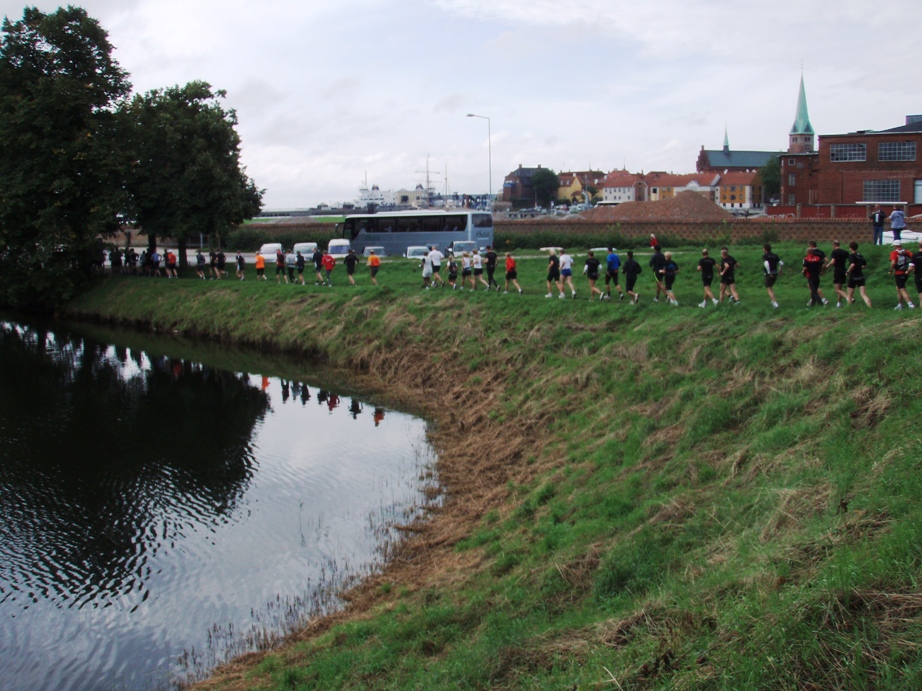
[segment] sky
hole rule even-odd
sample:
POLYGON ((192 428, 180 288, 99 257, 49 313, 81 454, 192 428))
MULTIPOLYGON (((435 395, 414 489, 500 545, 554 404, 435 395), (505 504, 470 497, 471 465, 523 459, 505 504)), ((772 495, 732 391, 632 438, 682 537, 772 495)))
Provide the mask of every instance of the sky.
MULTIPOLYGON (((264 192, 265 209, 290 209, 354 201, 363 182, 394 190, 428 182, 439 192, 500 193, 504 176, 520 165, 565 170, 694 172, 699 148, 720 149, 727 129, 731 150, 785 150, 803 73, 811 122, 818 135, 900 126, 908 114, 922 113, 922 46, 913 33, 922 21, 922 3, 917 0, 776 0, 771 3, 742 0, 659 0, 655 3, 620 0, 209 0, 85 0, 79 4, 107 30, 116 55, 138 93, 201 79, 227 92, 226 106, 237 110, 244 166, 264 192)), ((12 20, 21 19, 24 3, 0 0, 0 12, 12 20)), ((49 13, 63 3, 39 0, 31 4, 49 13)))

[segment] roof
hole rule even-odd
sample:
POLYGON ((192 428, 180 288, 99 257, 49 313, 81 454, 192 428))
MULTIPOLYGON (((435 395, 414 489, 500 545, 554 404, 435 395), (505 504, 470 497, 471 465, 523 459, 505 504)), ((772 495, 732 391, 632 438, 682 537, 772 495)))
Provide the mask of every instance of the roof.
POLYGON ((695 185, 702 187, 707 187, 716 185, 720 177, 716 172, 712 172, 675 175, 677 174, 658 172, 651 172, 645 177, 645 181, 651 186, 680 188, 695 185))
POLYGON ((602 182, 600 186, 603 188, 624 188, 631 187, 643 179, 641 175, 630 173, 625 170, 615 170, 610 173, 602 182))
POLYGON ((704 150, 708 161, 708 167, 717 170, 733 168, 742 168, 753 170, 760 168, 767 164, 772 157, 779 156, 783 152, 745 151, 704 150))
POLYGON ((877 132, 880 134, 897 133, 903 133, 922 132, 922 120, 914 122, 901 126, 877 132))
POLYGON ((801 79, 794 124, 789 134, 815 134, 811 124, 810 124, 807 106, 803 76, 801 74, 801 79))
POLYGON ((720 186, 733 185, 746 185, 751 186, 759 174, 757 171, 729 171, 720 175, 720 186))

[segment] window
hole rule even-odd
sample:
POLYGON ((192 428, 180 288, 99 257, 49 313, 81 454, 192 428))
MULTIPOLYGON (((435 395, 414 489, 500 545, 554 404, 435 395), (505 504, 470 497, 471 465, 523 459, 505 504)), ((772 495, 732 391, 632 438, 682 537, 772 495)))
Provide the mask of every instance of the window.
POLYGON ((792 166, 795 165, 795 159, 789 159, 788 161, 788 165, 792 166))
POLYGON ((795 186, 796 182, 796 178, 795 174, 792 173, 788 175, 788 186, 795 186))
POLYGON ((792 206, 796 205, 796 201, 795 194, 791 192, 788 196, 788 205, 792 206))
POLYGON ((916 161, 916 142, 883 142, 879 144, 878 153, 878 161, 916 161))
POLYGON ((886 202, 896 202, 900 201, 900 180, 865 180, 863 184, 863 201, 886 202))
POLYGON ((866 143, 845 143, 843 144, 834 144, 830 145, 830 162, 843 162, 866 161, 866 143))
POLYGON ((493 226, 492 221, 492 216, 489 214, 473 214, 472 220, 474 228, 489 228, 493 226))

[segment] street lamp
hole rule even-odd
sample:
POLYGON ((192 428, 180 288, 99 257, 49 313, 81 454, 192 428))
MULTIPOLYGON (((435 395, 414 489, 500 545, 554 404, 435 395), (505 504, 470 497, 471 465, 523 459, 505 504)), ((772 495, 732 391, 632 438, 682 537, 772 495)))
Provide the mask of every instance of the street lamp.
POLYGON ((488 198, 490 200, 490 210, 492 210, 492 161, 491 138, 491 127, 490 118, 486 116, 478 115, 469 112, 466 117, 484 119, 487 121, 488 129, 488 163, 489 177, 488 198))

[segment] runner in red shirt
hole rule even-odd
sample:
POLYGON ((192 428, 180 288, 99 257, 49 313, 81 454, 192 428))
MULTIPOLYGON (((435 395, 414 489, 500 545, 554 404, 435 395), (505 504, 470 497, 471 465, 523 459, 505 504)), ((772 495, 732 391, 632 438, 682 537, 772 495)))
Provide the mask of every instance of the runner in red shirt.
POLYGON ((893 249, 890 254, 890 274, 894 276, 898 301, 895 310, 902 310, 904 299, 909 309, 914 309, 915 305, 913 304, 905 287, 909 274, 914 269, 909 251, 903 248, 900 240, 893 240, 893 249))
POLYGON ((518 290, 520 295, 524 292, 517 280, 517 274, 516 261, 508 251, 505 255, 505 268, 506 272, 505 277, 505 288, 504 293, 508 293, 509 283, 512 282, 518 290))
POLYGON ((331 288, 331 273, 336 264, 335 258, 327 252, 323 256, 321 262, 323 268, 325 272, 325 285, 331 288))

